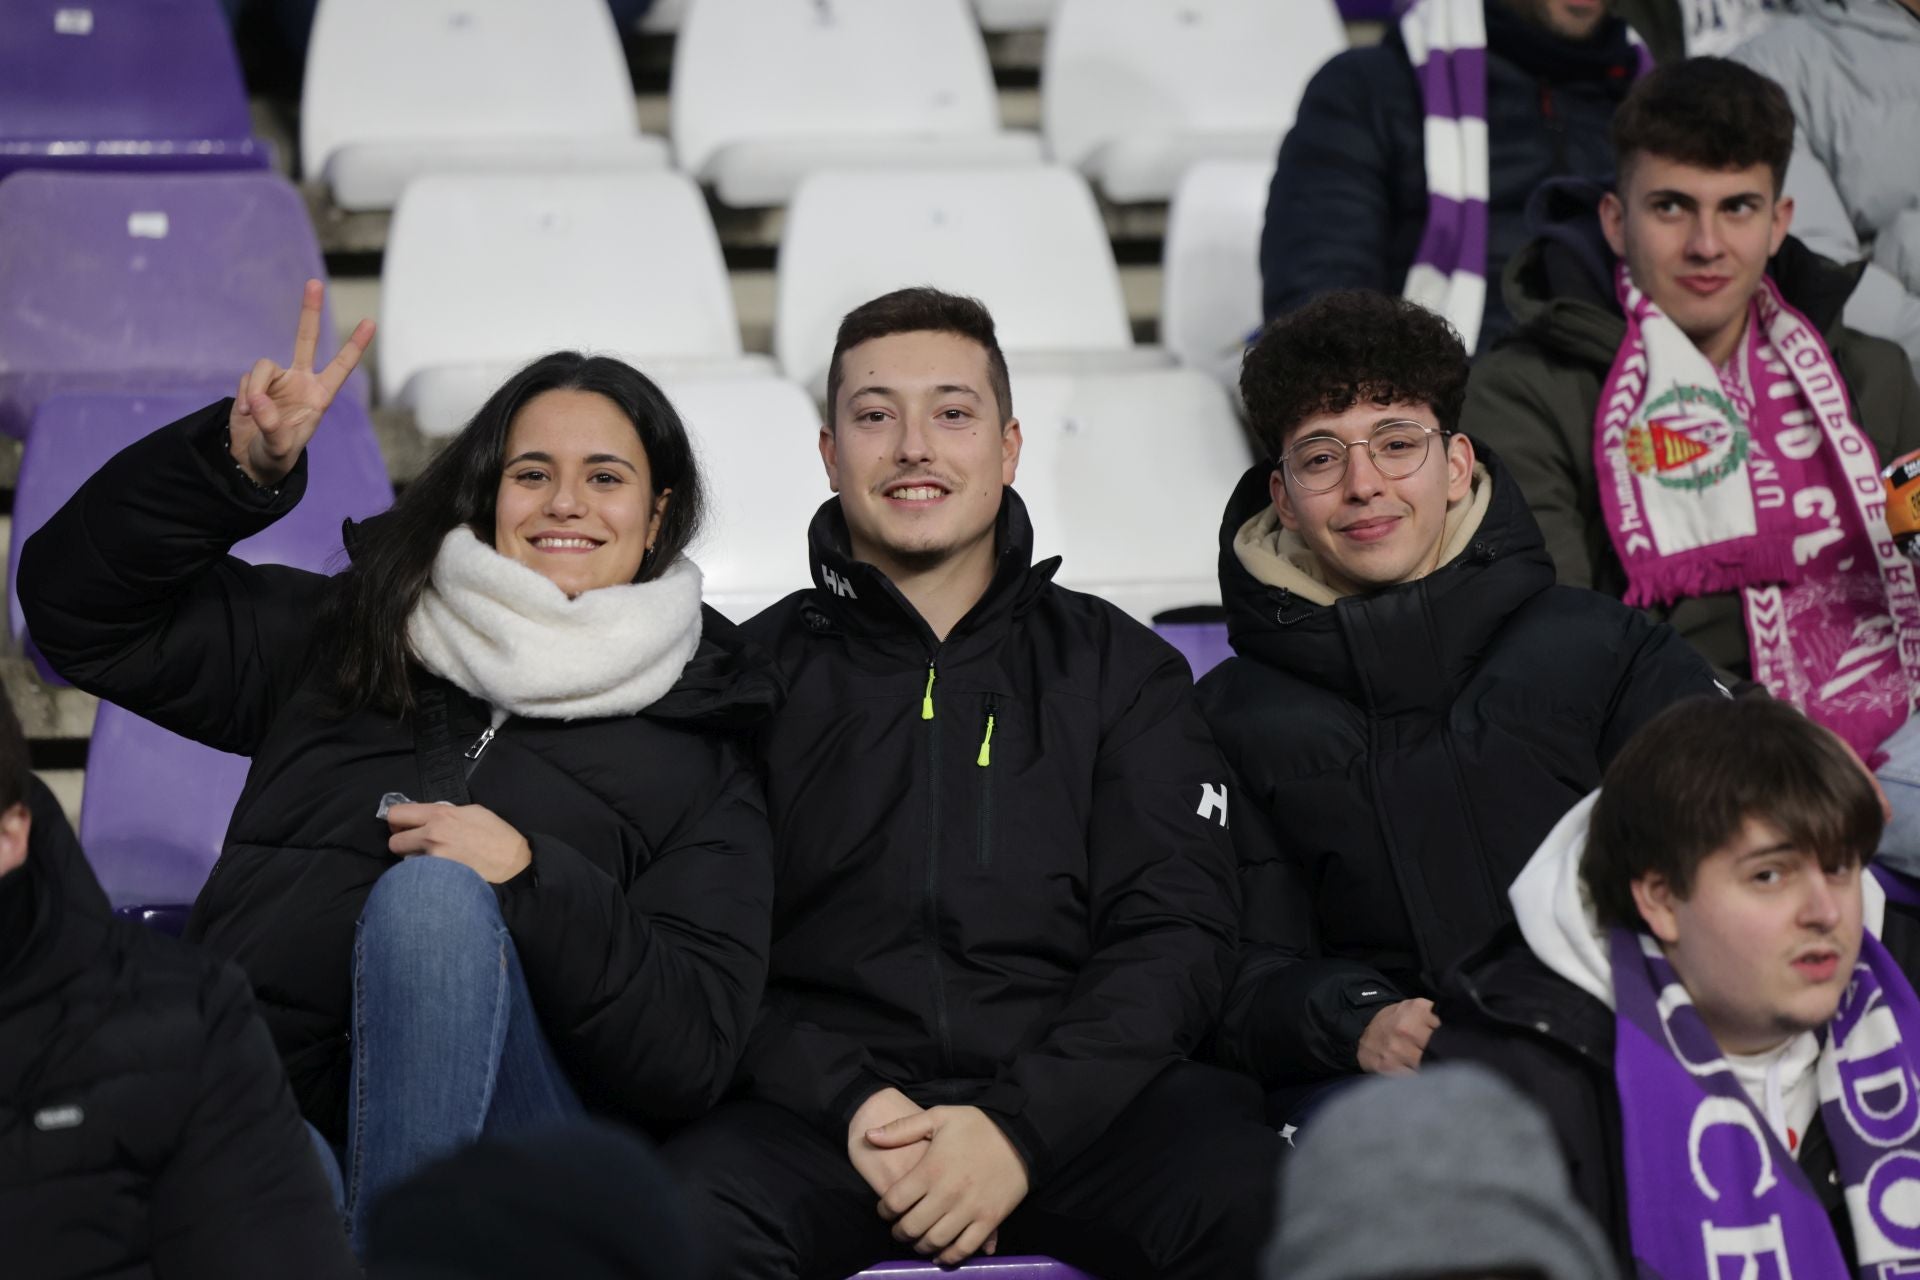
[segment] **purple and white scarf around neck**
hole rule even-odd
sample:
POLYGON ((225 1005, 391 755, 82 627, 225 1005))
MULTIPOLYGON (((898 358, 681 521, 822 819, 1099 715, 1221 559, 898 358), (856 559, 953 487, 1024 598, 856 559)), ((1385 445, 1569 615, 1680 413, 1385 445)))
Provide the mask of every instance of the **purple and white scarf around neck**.
MULTIPOLYGON (((1424 111, 1423 145, 1428 207, 1423 233, 1402 295, 1449 320, 1470 353, 1477 348, 1488 292, 1489 152, 1487 113, 1487 35, 1483 0, 1409 0, 1399 20, 1399 30, 1419 81, 1424 111)), ((1628 33, 1639 55, 1641 75, 1651 66, 1651 55, 1635 33, 1628 33)))
POLYGON ((1849 1270, 1826 1212, 1802 1170, 1749 1100, 1656 941, 1645 934, 1615 928, 1608 936, 1616 1012, 1615 1072, 1621 1107, 1625 1180, 1633 1253, 1642 1273, 1664 1280, 1729 1280, 1733 1277, 1814 1280, 1894 1280, 1920 1273, 1920 1000, 1879 940, 1865 933, 1852 978, 1825 1035, 1817 1066, 1820 1119, 1833 1146, 1855 1243, 1855 1266, 1849 1270))

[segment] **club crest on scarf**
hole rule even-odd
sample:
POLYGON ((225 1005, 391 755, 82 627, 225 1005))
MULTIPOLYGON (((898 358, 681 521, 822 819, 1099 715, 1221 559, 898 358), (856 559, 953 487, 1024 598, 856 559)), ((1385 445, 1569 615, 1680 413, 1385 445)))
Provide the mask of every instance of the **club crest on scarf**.
POLYGON ((1670 489, 1701 490, 1723 481, 1747 460, 1751 437, 1738 406, 1717 388, 1678 385, 1646 404, 1642 416, 1627 428, 1625 446, 1629 465, 1635 473, 1670 489))
POLYGON ((1871 934, 1863 937, 1859 960, 1820 1050, 1817 1069, 1820 1120, 1831 1142, 1854 1237, 1857 1268, 1849 1272, 1826 1212, 1793 1155, 1756 1111, 1654 938, 1617 928, 1609 936, 1617 1025, 1615 1064, 1621 1107, 1629 1223, 1636 1260, 1662 1280, 1820 1280, 1852 1274, 1860 1280, 1920 1276, 1920 1080, 1914 1056, 1920 1048, 1920 1002, 1884 947, 1871 934))

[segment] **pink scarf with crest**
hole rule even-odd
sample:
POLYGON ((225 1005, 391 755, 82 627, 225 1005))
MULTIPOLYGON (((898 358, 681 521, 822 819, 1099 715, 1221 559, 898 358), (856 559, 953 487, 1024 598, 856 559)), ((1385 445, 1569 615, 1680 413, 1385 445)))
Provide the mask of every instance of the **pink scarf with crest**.
POLYGON ((1627 603, 1641 606, 1730 591, 1742 592, 1754 679, 1844 738, 1870 763, 1880 744, 1906 721, 1920 692, 1920 598, 1913 564, 1898 552, 1887 529, 1884 488, 1873 446, 1857 424, 1839 373, 1818 331, 1763 277, 1739 350, 1726 368, 1717 371, 1688 337, 1633 285, 1622 263, 1615 284, 1629 327, 1599 397, 1594 456, 1604 518, 1628 580, 1627 603))

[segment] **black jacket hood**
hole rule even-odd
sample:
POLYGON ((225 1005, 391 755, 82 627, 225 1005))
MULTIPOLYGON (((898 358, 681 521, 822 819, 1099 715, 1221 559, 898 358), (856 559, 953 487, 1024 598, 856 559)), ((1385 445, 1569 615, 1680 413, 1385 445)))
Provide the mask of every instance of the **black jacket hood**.
POLYGON ((37 777, 32 779, 28 802, 32 817, 29 853, 25 863, 0 884, 0 888, 26 904, 26 938, 0 944, 0 1012, 31 1004, 85 968, 104 936, 104 927, 111 919, 111 907, 55 797, 37 777), (97 928, 75 928, 86 921, 97 928))
POLYGON ((1243 476, 1229 501, 1220 531, 1219 576, 1232 645, 1238 654, 1285 671, 1358 702, 1377 706, 1410 698, 1420 704, 1445 694, 1459 676, 1477 664, 1490 639, 1525 600, 1554 584, 1554 569, 1537 525, 1520 492, 1491 450, 1474 441, 1475 456, 1492 488, 1486 513, 1467 550, 1423 579, 1325 605, 1315 603, 1286 588, 1270 586, 1256 579, 1241 562, 1233 544, 1242 526, 1269 503, 1268 482, 1273 464, 1259 462, 1243 476), (1424 595, 1441 648, 1431 655, 1434 666, 1407 671, 1404 686, 1392 676, 1401 664, 1370 661, 1384 655, 1356 652, 1343 612, 1400 607, 1413 595, 1424 595))

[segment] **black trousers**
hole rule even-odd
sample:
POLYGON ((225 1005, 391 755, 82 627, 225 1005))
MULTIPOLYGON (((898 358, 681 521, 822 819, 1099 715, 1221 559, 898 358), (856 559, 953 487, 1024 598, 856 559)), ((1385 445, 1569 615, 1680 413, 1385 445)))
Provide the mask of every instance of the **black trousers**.
MULTIPOLYGON (((1271 1228, 1282 1142, 1262 1120, 1262 1096, 1251 1080, 1213 1067, 1182 1062, 1161 1073, 1094 1143, 1033 1189, 1000 1229, 999 1254, 1047 1254, 1107 1280, 1238 1280, 1255 1275, 1257 1256, 1271 1228)), ((849 1163, 843 1139, 831 1139, 797 1115, 772 1104, 751 1100, 727 1103, 671 1140, 663 1152, 691 1199, 693 1221, 724 1280, 841 1280, 879 1261, 916 1256, 894 1239, 877 1211, 878 1198, 849 1163)))

